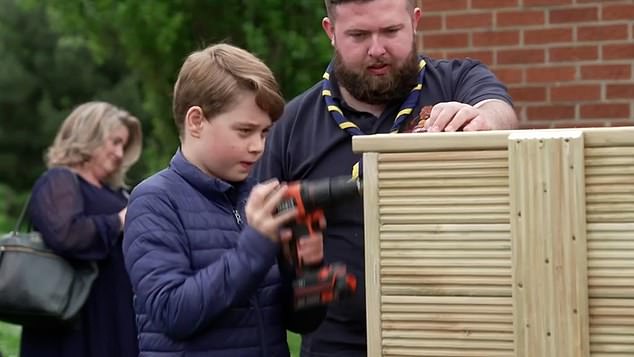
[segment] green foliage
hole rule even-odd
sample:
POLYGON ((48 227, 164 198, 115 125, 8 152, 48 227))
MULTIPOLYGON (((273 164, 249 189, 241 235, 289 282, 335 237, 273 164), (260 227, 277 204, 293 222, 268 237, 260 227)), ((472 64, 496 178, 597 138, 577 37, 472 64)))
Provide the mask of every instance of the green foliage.
POLYGON ((0 234, 8 233, 10 231, 14 229, 19 215, 28 197, 28 193, 20 193, 16 192, 6 185, 0 183, 0 234))
POLYGON ((330 45, 319 24, 325 12, 322 4, 313 0, 261 0, 257 1, 191 0, 167 0, 159 2, 142 2, 135 0, 49 0, 46 5, 56 29, 81 38, 99 61, 106 63, 116 58, 124 60, 131 74, 136 78, 142 78, 144 108, 150 115, 150 125, 144 128, 147 135, 144 157, 149 170, 154 171, 164 166, 178 144, 177 134, 171 119, 171 90, 183 59, 191 52, 214 42, 224 41, 246 48, 261 57, 274 71, 287 98, 295 96, 320 78, 330 56, 330 45))
POLYGON ((96 99, 110 101, 127 109, 143 118, 139 80, 126 70, 123 62, 114 56, 107 62, 97 63, 93 58, 84 38, 71 34, 61 35, 50 28, 44 8, 37 4, 29 8, 24 8, 19 0, 0 0, 0 87, 0 172, 0 182, 8 184, 16 190, 28 190, 40 173, 44 170, 43 155, 46 148, 51 142, 60 123, 73 107, 83 102, 96 99))
POLYGON ((290 99, 319 79, 330 57, 330 45, 320 26, 320 22, 325 13, 322 3, 311 0, 261 0, 257 1, 185 0, 166 0, 158 2, 144 2, 132 0, 51 0, 44 2, 33 0, 0 0, 0 83, 0 167, 0 181, 19 191, 28 190, 38 175, 44 170, 43 155, 61 122, 74 106, 89 100, 106 100, 125 108, 142 120, 144 133, 144 149, 140 164, 135 165, 131 174, 132 184, 165 166, 179 143, 171 115, 171 92, 180 65, 188 54, 211 43, 225 41, 246 48, 262 58, 276 74, 286 98, 290 99))

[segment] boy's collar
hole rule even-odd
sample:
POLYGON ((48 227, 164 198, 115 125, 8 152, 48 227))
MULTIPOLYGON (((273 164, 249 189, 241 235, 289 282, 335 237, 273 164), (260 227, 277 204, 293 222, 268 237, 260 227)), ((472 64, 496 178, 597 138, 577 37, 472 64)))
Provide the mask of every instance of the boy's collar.
POLYGON ((170 167, 200 192, 206 195, 216 193, 229 193, 233 190, 240 192, 243 188, 250 187, 244 184, 251 178, 248 178, 242 182, 233 184, 216 177, 210 176, 203 172, 197 167, 187 160, 179 147, 170 162, 170 167))

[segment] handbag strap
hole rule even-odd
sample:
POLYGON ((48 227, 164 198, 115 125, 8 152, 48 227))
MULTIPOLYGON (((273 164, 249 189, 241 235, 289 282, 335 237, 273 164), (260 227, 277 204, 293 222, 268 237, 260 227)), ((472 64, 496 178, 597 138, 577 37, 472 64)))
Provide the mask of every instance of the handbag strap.
MULTIPOLYGON (((14 228, 14 232, 19 232, 22 225, 25 220, 26 214, 30 205, 32 195, 32 191, 27 197, 17 221, 14 228)), ((68 169, 71 173, 78 188, 80 187, 79 180, 76 173, 70 169, 68 169)), ((29 218, 26 227, 27 231, 31 229, 32 227, 31 223, 29 218)))
MULTIPOLYGON (((30 205, 31 193, 29 193, 25 202, 22 209, 15 226, 14 228, 14 232, 19 232, 27 212, 29 205, 30 205)), ((27 226, 27 230, 30 229, 30 219, 29 222, 27 226)))

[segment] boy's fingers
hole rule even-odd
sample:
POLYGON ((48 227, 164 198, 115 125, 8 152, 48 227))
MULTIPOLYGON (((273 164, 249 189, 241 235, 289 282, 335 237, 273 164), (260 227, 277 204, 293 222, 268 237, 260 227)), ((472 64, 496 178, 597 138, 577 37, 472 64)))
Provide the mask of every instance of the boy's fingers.
POLYGON ((280 230, 280 241, 284 243, 285 243, 289 242, 292 238, 292 230, 289 228, 283 228, 281 229, 280 230))
POLYGON ((271 180, 264 183, 262 183, 256 186, 251 192, 257 194, 258 198, 264 200, 274 191, 278 188, 280 184, 277 180, 271 180))
POLYGON ((267 212, 274 212, 277 208, 277 207, 283 199, 286 194, 287 190, 287 186, 284 184, 280 184, 275 190, 271 190, 265 200, 263 207, 267 212))
POLYGON ((274 216, 272 221, 274 226, 281 226, 295 218, 297 214, 297 212, 296 208, 295 208, 282 212, 275 216, 274 216))

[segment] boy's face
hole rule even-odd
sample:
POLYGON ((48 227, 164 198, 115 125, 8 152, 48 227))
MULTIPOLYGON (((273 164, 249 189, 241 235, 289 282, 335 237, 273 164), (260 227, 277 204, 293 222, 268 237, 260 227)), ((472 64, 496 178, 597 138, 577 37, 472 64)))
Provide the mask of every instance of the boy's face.
MULTIPOLYGON (((193 108, 197 107, 190 108, 186 122, 185 139, 182 144, 183 151, 188 160, 204 172, 212 176, 231 182, 239 182, 247 178, 252 167, 262 154, 264 149, 266 135, 272 123, 268 114, 256 105, 254 93, 245 92, 238 99, 232 109, 209 120, 203 118, 196 124, 194 119, 189 118, 193 108)), ((209 117, 214 113, 203 113, 209 117)))

